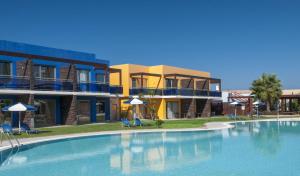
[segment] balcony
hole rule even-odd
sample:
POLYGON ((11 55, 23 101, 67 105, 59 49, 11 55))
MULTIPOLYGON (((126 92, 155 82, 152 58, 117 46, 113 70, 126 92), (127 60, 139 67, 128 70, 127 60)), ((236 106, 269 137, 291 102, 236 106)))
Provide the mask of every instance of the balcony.
POLYGON ((179 96, 177 95, 186 96, 194 96, 194 90, 192 89, 185 89, 171 88, 168 88, 164 89, 163 93, 165 94, 163 95, 170 96, 179 96))
POLYGON ((209 91, 209 96, 214 97, 222 97, 222 92, 216 91, 209 91))
POLYGON ((108 93, 109 91, 109 86, 110 85, 101 83, 93 82, 82 82, 77 84, 77 91, 82 92, 103 92, 108 93))
POLYGON ((188 89, 169 88, 164 89, 148 88, 131 88, 130 91, 130 95, 149 95, 168 96, 194 96, 217 97, 221 97, 221 92, 217 91, 200 90, 188 89))
POLYGON ((51 91, 72 91, 73 89, 73 84, 71 80, 67 80, 51 79, 36 79, 35 82, 34 86, 34 90, 51 91))
MULTIPOLYGON (((42 91, 65 91, 72 92, 73 90, 73 80, 69 80, 53 79, 38 78, 33 81, 35 82, 34 83, 33 90, 42 91)), ((28 77, 22 77, 4 76, 0 76, 0 89, 4 89, 25 90, 30 90, 30 81, 28 77)), ((76 91, 81 92, 102 92, 109 93, 110 91, 110 87, 108 84, 92 83, 88 82, 86 83, 79 83, 78 82, 76 91)), ((122 94, 122 87, 117 90, 114 91, 121 92, 122 94)))
POLYGON ((113 94, 123 94, 123 87, 121 86, 117 86, 111 85, 110 88, 110 93, 113 94))
POLYGON ((20 77, 4 76, 0 76, 0 88, 3 89, 19 89, 24 90, 29 89, 30 86, 29 79, 28 77, 20 77))
POLYGON ((195 97, 196 96, 209 96, 209 91, 207 90, 194 90, 195 97))
POLYGON ((162 94, 162 89, 152 88, 131 88, 129 93, 131 94, 129 95, 156 95, 161 96, 162 94))

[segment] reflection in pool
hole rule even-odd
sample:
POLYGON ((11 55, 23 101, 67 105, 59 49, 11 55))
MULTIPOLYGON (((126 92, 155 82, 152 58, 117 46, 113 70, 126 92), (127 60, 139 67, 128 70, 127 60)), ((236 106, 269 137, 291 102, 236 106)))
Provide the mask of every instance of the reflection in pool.
POLYGON ((15 154, 9 154, 9 152, 2 152, 1 158, 0 175, 11 176, 20 175, 25 176, 30 175, 56 176, 64 175, 81 176, 118 175, 137 175, 141 176, 148 175, 194 175, 217 176, 221 175, 266 176, 270 175, 275 176, 289 175, 294 176, 300 175, 300 168, 297 166, 300 161, 300 127, 299 122, 248 122, 246 123, 237 123, 235 128, 217 131, 201 132, 173 132, 151 133, 139 133, 115 135, 110 135, 57 141, 28 146, 15 154))

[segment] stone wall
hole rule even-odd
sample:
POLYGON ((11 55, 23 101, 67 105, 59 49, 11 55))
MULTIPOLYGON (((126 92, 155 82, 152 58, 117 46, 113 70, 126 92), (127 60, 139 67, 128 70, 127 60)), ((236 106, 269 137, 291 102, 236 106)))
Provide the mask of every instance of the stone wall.
POLYGON ((210 117, 211 115, 211 100, 207 99, 197 99, 196 102, 196 110, 197 116, 204 117, 210 117))
POLYGON ((17 61, 16 64, 16 75, 19 76, 29 76, 28 66, 28 62, 26 60, 24 61, 17 61))
POLYGON ((194 81, 190 79, 183 79, 180 81, 181 87, 182 88, 189 88, 193 89, 194 87, 194 81))
POLYGON ((195 99, 182 99, 181 102, 181 117, 184 118, 192 118, 196 117, 196 104, 195 99))

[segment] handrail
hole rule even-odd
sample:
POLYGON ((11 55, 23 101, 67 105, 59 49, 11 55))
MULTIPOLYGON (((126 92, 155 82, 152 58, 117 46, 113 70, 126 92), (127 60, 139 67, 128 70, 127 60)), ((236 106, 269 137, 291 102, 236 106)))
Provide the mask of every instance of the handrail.
POLYGON ((130 88, 130 94, 133 95, 141 93, 148 95, 148 90, 157 90, 158 92, 154 94, 165 95, 173 95, 190 96, 204 96, 208 97, 209 96, 216 97, 220 97, 221 95, 221 91, 213 91, 202 89, 184 88, 162 88, 164 89, 158 88, 153 88, 146 87, 142 88, 130 88))

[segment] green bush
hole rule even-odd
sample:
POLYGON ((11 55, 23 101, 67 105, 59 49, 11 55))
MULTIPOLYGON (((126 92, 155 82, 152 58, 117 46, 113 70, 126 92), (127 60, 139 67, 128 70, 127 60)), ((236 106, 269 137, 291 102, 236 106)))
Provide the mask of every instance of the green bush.
POLYGON ((161 127, 164 122, 163 120, 157 119, 156 118, 155 123, 156 127, 159 128, 161 127))

